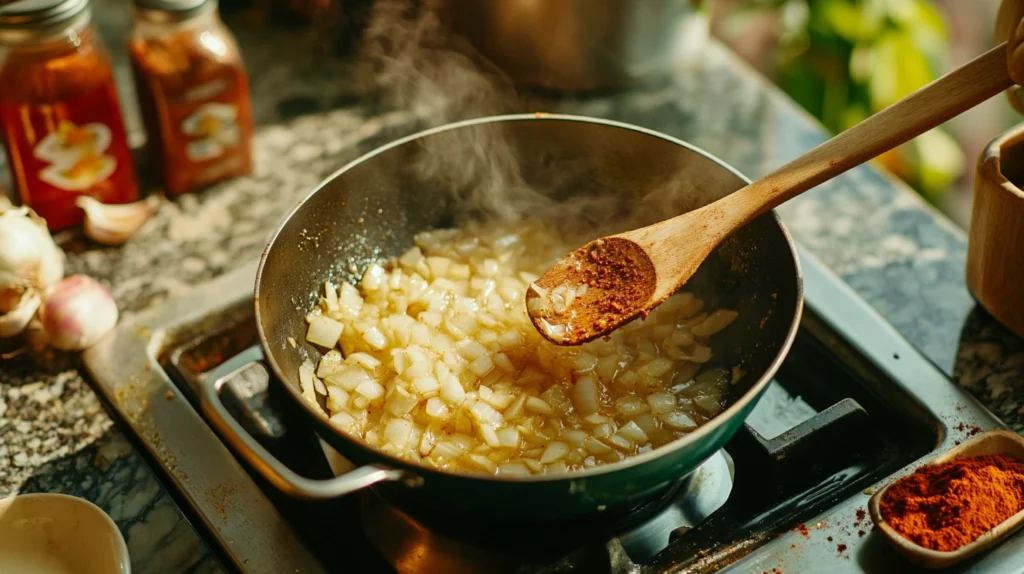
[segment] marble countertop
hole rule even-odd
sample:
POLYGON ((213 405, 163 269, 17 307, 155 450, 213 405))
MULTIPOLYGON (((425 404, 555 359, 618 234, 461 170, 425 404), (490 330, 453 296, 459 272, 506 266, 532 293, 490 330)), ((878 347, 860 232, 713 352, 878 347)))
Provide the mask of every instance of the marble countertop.
MULTIPOLYGON (((243 48, 250 74, 257 123, 257 173, 167 203, 137 237, 121 248, 102 248, 76 240, 69 241, 69 271, 90 274, 110 286, 124 317, 134 314, 256 257, 285 210, 337 167, 374 147, 416 129, 425 111, 383 105, 378 97, 357 92, 351 64, 322 33, 269 26, 261 15, 242 11, 227 16, 243 48)), ((782 207, 782 217, 799 242, 845 280, 919 350, 1015 429, 1024 430, 1024 403, 1017 398, 1024 378, 1022 344, 977 307, 966 290, 964 276, 966 236, 904 186, 870 167, 860 167, 782 207)), ((135 572, 213 572, 222 569, 127 437, 118 429, 85 379, 75 356, 61 356, 45 369, 27 358, 6 359, 0 372, 0 496, 31 492, 64 492, 90 499, 110 513, 126 536, 135 572)), ((717 44, 711 43, 697 60, 670 79, 642 85, 628 92, 554 101, 534 99, 517 111, 556 111, 616 119, 669 133, 710 151, 752 178, 762 175, 827 138, 823 129, 786 97, 717 44)), ((131 13, 124 1, 96 1, 99 27, 115 55, 127 125, 134 134, 140 127, 122 51, 131 13)))

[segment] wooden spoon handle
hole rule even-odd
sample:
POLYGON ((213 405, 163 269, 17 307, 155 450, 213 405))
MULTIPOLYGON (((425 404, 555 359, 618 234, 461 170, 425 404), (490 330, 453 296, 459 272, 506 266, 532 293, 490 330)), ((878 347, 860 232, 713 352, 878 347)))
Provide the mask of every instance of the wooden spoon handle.
POLYGON ((757 181, 738 191, 725 199, 727 211, 736 210, 730 215, 739 218, 740 226, 807 190, 881 154, 937 126, 968 109, 992 97, 1014 84, 1008 73, 1007 46, 1003 43, 955 70, 939 78, 892 105, 880 111, 757 181))

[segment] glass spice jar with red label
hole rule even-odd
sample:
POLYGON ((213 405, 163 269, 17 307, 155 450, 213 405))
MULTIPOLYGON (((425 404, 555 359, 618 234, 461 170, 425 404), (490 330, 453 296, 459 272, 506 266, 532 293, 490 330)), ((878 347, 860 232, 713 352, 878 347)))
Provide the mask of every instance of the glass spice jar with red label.
POLYGON ((147 130, 150 154, 166 190, 171 194, 180 194, 224 179, 249 173, 252 168, 252 117, 247 76, 236 42, 219 17, 214 0, 135 0, 135 19, 129 49, 140 105, 147 130))
POLYGON ((0 125, 19 200, 44 217, 51 230, 60 230, 81 223, 84 212, 74 204, 78 195, 90 195, 104 203, 128 203, 138 199, 139 189, 119 105, 110 58, 100 38, 90 23, 91 14, 88 0, 20 0, 0 7, 0 125))

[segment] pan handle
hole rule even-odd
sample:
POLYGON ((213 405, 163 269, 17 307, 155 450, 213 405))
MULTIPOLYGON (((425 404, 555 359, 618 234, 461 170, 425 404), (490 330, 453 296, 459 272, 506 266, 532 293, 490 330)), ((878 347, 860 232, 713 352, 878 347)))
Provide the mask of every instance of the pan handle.
POLYGON ((422 478, 409 472, 382 464, 373 464, 359 467, 331 479, 315 480, 300 476, 279 461, 250 435, 226 408, 220 397, 221 388, 241 371, 254 365, 265 368, 263 350, 257 345, 233 357, 209 373, 201 383, 200 401, 204 413, 216 431, 258 472, 279 490, 294 497, 309 500, 322 500, 340 497, 384 481, 402 481, 408 486, 418 486, 422 484, 422 478))

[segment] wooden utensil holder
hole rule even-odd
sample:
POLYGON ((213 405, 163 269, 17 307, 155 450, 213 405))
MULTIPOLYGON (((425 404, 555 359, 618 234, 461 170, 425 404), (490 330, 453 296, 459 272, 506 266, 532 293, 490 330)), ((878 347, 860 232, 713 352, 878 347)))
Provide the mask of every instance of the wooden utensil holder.
POLYGON ((970 228, 967 262, 967 285, 975 300, 997 320, 1019 336, 1024 337, 1024 190, 1024 122, 992 140, 979 160, 976 172, 973 211, 970 228))

